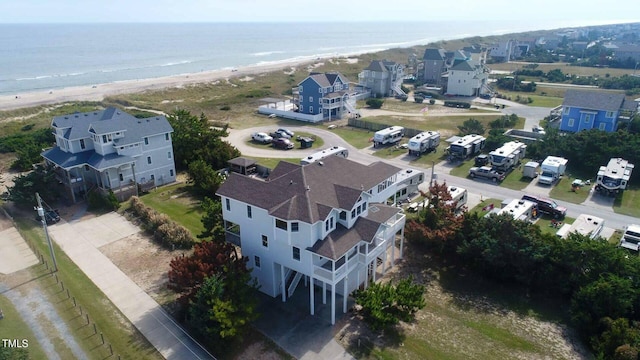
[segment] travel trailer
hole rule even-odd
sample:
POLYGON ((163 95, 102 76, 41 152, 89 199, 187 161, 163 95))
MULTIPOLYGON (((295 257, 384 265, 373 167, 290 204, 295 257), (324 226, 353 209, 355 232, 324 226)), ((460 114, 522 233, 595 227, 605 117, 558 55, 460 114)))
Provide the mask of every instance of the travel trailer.
POLYGON ((629 163, 628 161, 621 158, 611 158, 607 166, 601 166, 597 174, 595 190, 604 194, 610 195, 614 195, 626 189, 629 180, 633 169, 634 165, 629 163))
POLYGON ((392 126, 387 128, 380 130, 375 133, 373 139, 374 147, 382 146, 380 145, 394 144, 400 141, 404 136, 404 128, 399 126, 392 126))
POLYGON ((436 131, 429 131, 425 132, 421 132, 410 139, 408 143, 408 147, 409 155, 419 156, 427 152, 434 151, 439 146, 440 140, 440 133, 436 131))

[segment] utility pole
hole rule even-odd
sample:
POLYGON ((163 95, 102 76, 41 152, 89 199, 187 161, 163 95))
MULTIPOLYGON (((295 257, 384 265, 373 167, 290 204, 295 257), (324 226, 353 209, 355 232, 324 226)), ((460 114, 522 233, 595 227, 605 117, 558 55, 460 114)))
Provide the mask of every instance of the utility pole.
POLYGON ((41 198, 39 194, 40 193, 36 193, 36 198, 38 206, 36 209, 41 221, 45 235, 49 248, 51 256, 53 263, 53 268, 52 272, 57 272, 58 269, 53 247, 51 240, 49 236, 46 221, 46 213, 43 208, 41 198))

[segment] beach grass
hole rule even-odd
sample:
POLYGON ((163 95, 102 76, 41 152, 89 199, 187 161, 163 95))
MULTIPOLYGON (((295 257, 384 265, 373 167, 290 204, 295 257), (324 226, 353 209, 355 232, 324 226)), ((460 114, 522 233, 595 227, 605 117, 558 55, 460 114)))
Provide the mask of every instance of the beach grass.
MULTIPOLYGON (((633 69, 602 68, 578 66, 572 66, 568 63, 555 62, 557 63, 535 63, 539 66, 535 70, 540 70, 544 72, 548 72, 552 70, 559 69, 565 74, 581 76, 589 76, 606 77, 608 75, 612 77, 618 77, 626 74, 629 75, 633 74, 633 69)), ((487 65, 491 70, 507 71, 514 71, 523 68, 524 64, 504 63, 495 63, 487 65)))
MULTIPOLYGON (((55 243, 53 244, 59 270, 57 274, 58 280, 64 283, 65 290, 69 290, 70 298, 61 288, 61 284, 57 283, 53 276, 43 276, 38 278, 41 287, 45 289, 50 303, 54 306, 73 334, 76 340, 89 356, 93 359, 104 359, 110 356, 110 352, 107 346, 102 344, 99 334, 103 334, 106 343, 111 344, 114 354, 124 359, 162 359, 161 355, 137 330, 93 283, 69 258, 55 243), (86 318, 87 313, 91 322, 97 324, 98 334, 94 333, 93 326, 87 325, 86 318), (73 305, 71 296, 75 298, 77 305, 82 306, 83 312, 81 316, 79 309, 73 305)), ((16 221, 21 234, 29 241, 43 254, 50 254, 40 224, 25 216, 16 216, 16 221)), ((40 266, 39 270, 33 270, 36 276, 43 274, 44 270, 40 266)), ((62 358, 74 358, 73 354, 70 353, 62 358)), ((46 259, 51 264, 50 260, 46 259)))

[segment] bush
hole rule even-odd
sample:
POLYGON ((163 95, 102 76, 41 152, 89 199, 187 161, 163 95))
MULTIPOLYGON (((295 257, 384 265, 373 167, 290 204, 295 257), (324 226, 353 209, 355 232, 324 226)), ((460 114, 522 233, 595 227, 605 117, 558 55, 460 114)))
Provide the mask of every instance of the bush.
POLYGON ((159 213, 153 209, 146 206, 137 196, 131 197, 131 209, 140 219, 143 223, 142 228, 151 233, 156 241, 165 247, 172 250, 176 248, 190 248, 194 245, 195 240, 191 233, 187 229, 171 220, 167 215, 159 213))
POLYGON ((119 202, 112 191, 109 191, 109 194, 106 196, 102 195, 99 191, 95 190, 88 193, 88 210, 103 210, 112 211, 117 210, 119 206, 119 202))
POLYGON ((444 106, 450 107, 461 108, 470 108, 471 104, 467 102, 461 101, 450 101, 448 100, 444 102, 444 106))
POLYGON ((221 109, 219 110, 224 111, 228 111, 232 108, 228 105, 225 105, 219 108, 221 109))
POLYGON ((435 103, 435 99, 430 99, 429 102, 430 105, 434 105, 435 103))
POLYGON ((371 99, 367 99, 366 103, 370 108, 375 109, 380 109, 382 106, 384 102, 384 100, 383 99, 369 98, 371 99))
POLYGON ((415 96, 414 99, 415 102, 418 103, 423 103, 424 99, 423 97, 419 96, 415 96))

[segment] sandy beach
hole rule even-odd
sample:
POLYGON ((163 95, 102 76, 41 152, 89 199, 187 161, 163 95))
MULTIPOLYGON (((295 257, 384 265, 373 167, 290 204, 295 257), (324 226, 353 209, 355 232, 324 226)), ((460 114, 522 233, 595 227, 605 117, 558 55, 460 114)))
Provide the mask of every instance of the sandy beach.
POLYGON ((217 70, 148 79, 130 80, 86 86, 81 86, 31 92, 0 96, 0 110, 7 110, 73 101, 101 101, 104 97, 113 95, 142 92, 149 90, 158 90, 175 87, 204 83, 232 78, 240 78, 281 70, 286 71, 299 67, 309 65, 327 58, 313 60, 302 60, 238 67, 233 69, 217 70))

